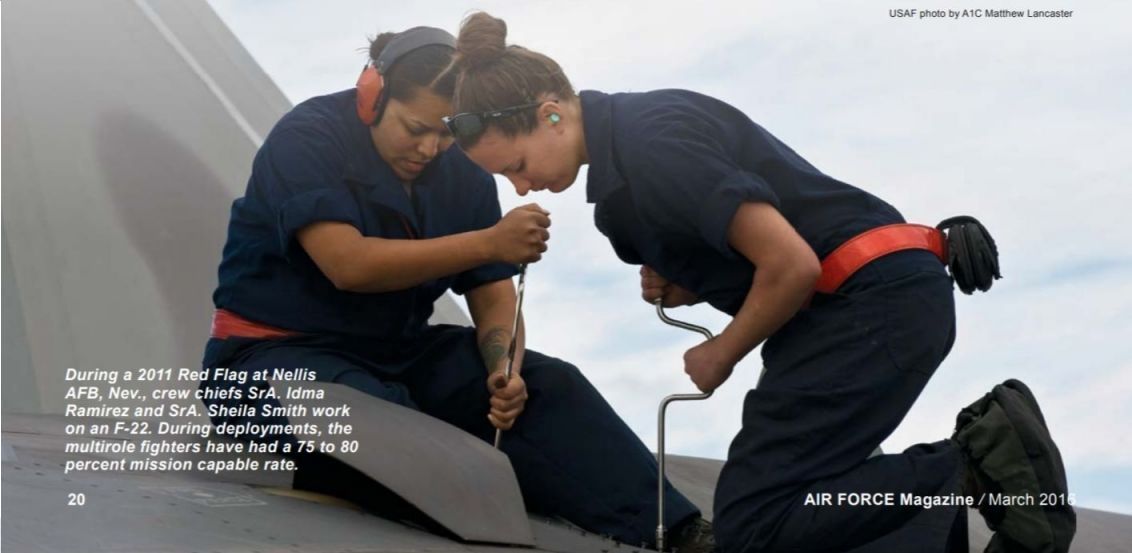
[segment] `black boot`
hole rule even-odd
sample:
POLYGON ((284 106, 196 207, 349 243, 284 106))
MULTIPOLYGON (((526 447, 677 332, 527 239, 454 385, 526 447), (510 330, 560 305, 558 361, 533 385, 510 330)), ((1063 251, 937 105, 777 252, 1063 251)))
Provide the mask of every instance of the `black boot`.
POLYGON ((1051 437, 1037 402, 1029 388, 1017 380, 1008 380, 959 413, 953 440, 958 444, 967 464, 967 475, 964 493, 972 495, 989 528, 996 531, 986 549, 986 553, 1067 553, 1076 527, 1076 515, 1071 505, 1063 463, 1058 449, 1051 437))

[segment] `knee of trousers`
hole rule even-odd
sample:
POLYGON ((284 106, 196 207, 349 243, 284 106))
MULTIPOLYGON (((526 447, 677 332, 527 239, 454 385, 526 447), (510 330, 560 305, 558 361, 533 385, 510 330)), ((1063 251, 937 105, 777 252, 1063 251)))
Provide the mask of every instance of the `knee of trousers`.
POLYGON ((530 392, 546 398, 574 398, 594 393, 594 388, 577 367, 565 361, 536 353, 534 363, 529 364, 525 361, 522 375, 530 392))

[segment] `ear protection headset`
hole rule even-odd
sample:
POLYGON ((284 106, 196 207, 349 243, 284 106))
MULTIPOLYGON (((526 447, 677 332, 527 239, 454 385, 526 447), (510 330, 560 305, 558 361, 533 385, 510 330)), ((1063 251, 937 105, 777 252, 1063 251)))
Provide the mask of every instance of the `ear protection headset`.
POLYGON ((384 85, 384 76, 401 57, 417 49, 433 45, 440 45, 455 49, 456 40, 451 34, 441 29, 429 27, 414 27, 396 35, 384 48, 376 61, 365 65, 356 83, 357 93, 357 112, 360 119, 369 126, 377 125, 388 99, 383 93, 384 85))

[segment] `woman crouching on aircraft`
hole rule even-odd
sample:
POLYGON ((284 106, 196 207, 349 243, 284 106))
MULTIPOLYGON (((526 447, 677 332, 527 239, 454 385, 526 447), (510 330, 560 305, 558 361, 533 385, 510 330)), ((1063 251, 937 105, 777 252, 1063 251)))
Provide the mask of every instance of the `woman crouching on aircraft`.
MULTIPOLYGON (((980 488, 1011 493, 1065 493, 1064 468, 1034 398, 1022 383, 1009 381, 964 411, 954 438, 916 446, 897 454, 868 457, 899 424, 951 348, 956 334, 952 275, 963 290, 986 289, 998 275, 997 252, 982 226, 971 218, 954 218, 937 228, 906 224, 897 209, 867 192, 827 176, 735 108, 719 100, 685 90, 611 94, 574 90, 559 65, 547 56, 505 42, 506 23, 479 12, 463 21, 457 48, 464 70, 456 85, 453 116, 445 121, 466 155, 486 170, 509 177, 519 194, 542 190, 558 193, 572 185, 581 166, 587 163, 586 198, 594 204, 596 224, 621 260, 639 266, 644 300, 674 307, 704 301, 734 318, 720 335, 686 351, 684 368, 700 391, 712 391, 729 378, 735 365, 761 343, 765 375, 745 399, 741 432, 734 438, 716 490, 713 523, 717 542, 725 552, 878 550, 883 551, 966 550, 965 507, 927 512, 919 505, 846 505, 819 499, 844 495, 975 496, 980 488)), ((1047 508, 1010 507, 984 512, 1000 551, 1065 551, 1073 532, 1073 508, 1064 505, 1047 508)))
MULTIPOLYGON (((529 510, 570 520, 581 527, 635 545, 650 541, 654 524, 656 466, 654 457, 573 365, 525 348, 520 323, 512 378, 504 376, 516 307, 516 292, 511 279, 520 263, 535 263, 547 249, 549 214, 532 203, 501 216, 494 179, 457 150, 441 118, 451 113, 451 97, 457 73, 452 66, 454 38, 442 30, 422 27, 381 35, 370 46, 370 60, 355 88, 310 99, 296 106, 276 124, 255 157, 245 195, 234 202, 214 300, 216 311, 203 365, 245 371, 310 368, 319 381, 342 383, 377 397, 432 415, 487 440, 504 429, 501 448, 510 458, 529 510), (464 296, 476 328, 428 324, 434 302, 450 289, 464 296)), ((692 537, 703 524, 694 505, 668 485, 672 524, 682 525, 692 537)), ((251 417, 217 415, 213 423, 268 422, 251 417)), ((209 406, 230 407, 249 402, 244 399, 207 399, 209 406)), ((201 383, 204 389, 229 385, 212 378, 201 383)))

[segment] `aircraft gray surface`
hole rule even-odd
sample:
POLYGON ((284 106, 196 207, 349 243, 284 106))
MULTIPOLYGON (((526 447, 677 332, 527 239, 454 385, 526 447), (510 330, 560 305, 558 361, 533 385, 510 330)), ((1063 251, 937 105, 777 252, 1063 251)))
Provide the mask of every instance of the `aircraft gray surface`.
MULTIPOLYGON (((111 455, 66 453, 64 368, 193 366, 207 337, 212 289, 231 201, 242 193, 251 158, 273 124, 291 105, 204 1, 108 0, 102 2, 17 0, 4 3, 3 40, 3 320, 2 549, 11 552, 129 551, 324 552, 370 551, 635 551, 633 544, 619 544, 560 522, 526 513, 505 456, 442 422, 337 385, 324 385, 330 401, 350 401, 361 443, 374 446, 339 458, 398 493, 444 528, 435 530, 380 517, 333 497, 294 490, 294 471, 63 473, 67 459, 105 459, 111 455), (67 506, 68 494, 82 493, 84 506, 67 506)), ((1132 539, 1132 517, 1081 509, 1075 552, 1127 551, 1132 539)), ((710 518, 711 498, 722 461, 669 456, 669 477, 710 518)), ((438 301, 434 322, 469 323, 450 297, 438 301)), ((974 514, 970 539, 979 550, 989 535, 974 514)), ((192 454, 192 459, 233 459, 235 453, 192 454)), ((262 462, 282 459, 267 453, 251 456, 262 462)), ((132 439, 108 435, 107 443, 132 439)))

